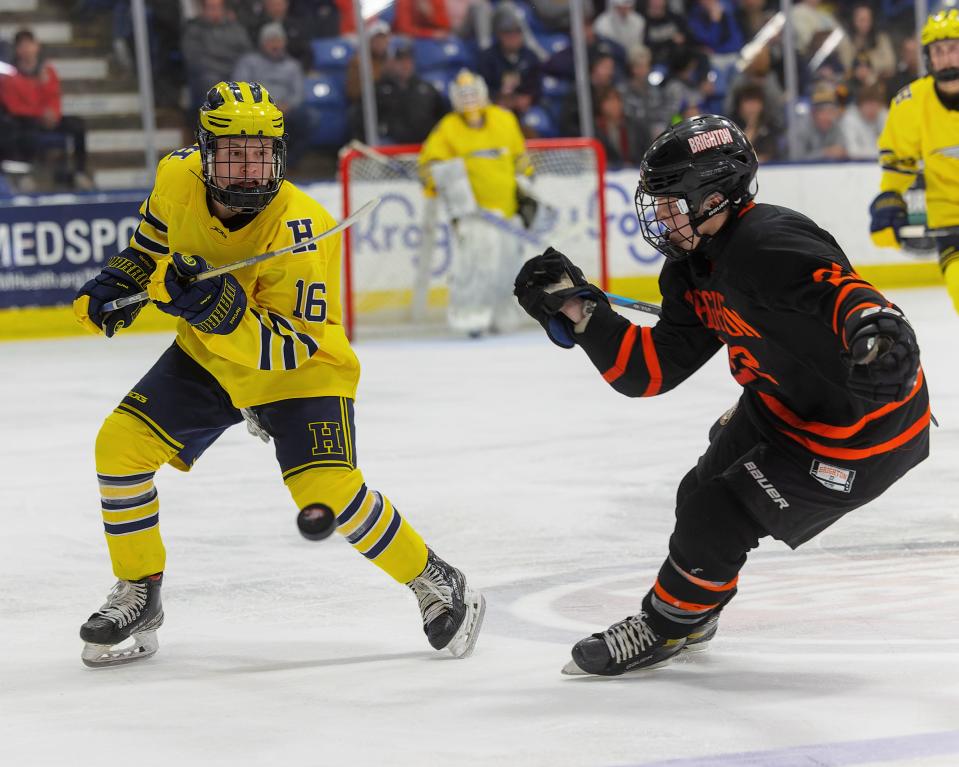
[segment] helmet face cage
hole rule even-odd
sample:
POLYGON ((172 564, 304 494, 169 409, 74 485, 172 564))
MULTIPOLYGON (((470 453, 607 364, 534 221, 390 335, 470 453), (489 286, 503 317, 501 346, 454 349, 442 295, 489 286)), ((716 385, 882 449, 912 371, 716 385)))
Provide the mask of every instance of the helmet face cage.
POLYGON ((688 257, 704 236, 697 230, 701 224, 724 211, 739 209, 753 198, 756 190, 754 182, 758 161, 749 141, 737 126, 725 117, 706 115, 691 118, 669 129, 656 139, 643 158, 635 202, 641 233, 645 241, 668 259, 678 260, 688 257), (705 209, 704 202, 717 195, 716 203, 705 209))
POLYGON ((243 134, 227 136, 217 136, 201 128, 198 132, 198 142, 202 156, 204 181, 213 199, 239 213, 252 213, 262 211, 277 194, 285 176, 287 147, 285 137, 253 136, 243 134), (230 148, 239 150, 235 157, 230 148), (218 147, 221 151, 218 160, 218 147))
POLYGON ((460 72, 455 81, 450 84, 450 100, 453 110, 463 115, 467 112, 478 112, 488 106, 489 102, 488 90, 484 80, 480 76, 465 70, 460 72))
POLYGON ((212 198, 232 210, 242 213, 255 213, 264 209, 278 193, 285 175, 287 156, 283 114, 276 106, 267 89, 259 82, 220 82, 208 91, 206 101, 200 109, 197 138, 202 160, 203 180, 212 198))

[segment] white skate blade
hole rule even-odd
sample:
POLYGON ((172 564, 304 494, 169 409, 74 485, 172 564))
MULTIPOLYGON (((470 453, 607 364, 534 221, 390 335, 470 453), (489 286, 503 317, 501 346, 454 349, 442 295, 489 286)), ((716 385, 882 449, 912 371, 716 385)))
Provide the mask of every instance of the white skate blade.
POLYGON ((468 610, 461 626, 446 648, 455 658, 466 658, 472 653, 485 617, 486 601, 482 593, 474 592, 467 588, 464 595, 468 610))
POLYGON ((561 673, 565 675, 577 676, 590 675, 578 666, 574 660, 571 660, 562 668, 561 673))
POLYGON ((91 668, 100 668, 116 666, 147 659, 155 654, 158 649, 158 641, 155 630, 138 633, 131 636, 132 643, 128 645, 102 645, 86 643, 81 655, 82 663, 91 668))

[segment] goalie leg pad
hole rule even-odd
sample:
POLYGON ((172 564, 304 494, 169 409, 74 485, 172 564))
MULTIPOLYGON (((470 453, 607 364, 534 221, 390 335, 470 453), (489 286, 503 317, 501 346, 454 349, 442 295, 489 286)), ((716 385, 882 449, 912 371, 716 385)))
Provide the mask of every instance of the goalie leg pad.
POLYGON ((455 224, 454 251, 449 274, 449 301, 447 314, 449 326, 454 330, 467 333, 481 333, 490 329, 498 299, 499 260, 497 253, 500 243, 499 231, 478 217, 464 217, 455 224))

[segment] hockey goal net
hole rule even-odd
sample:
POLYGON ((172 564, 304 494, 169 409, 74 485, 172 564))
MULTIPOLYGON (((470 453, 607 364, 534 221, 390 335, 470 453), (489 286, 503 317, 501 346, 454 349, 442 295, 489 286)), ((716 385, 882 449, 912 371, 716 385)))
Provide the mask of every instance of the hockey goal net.
MULTIPOLYGON (((377 195, 383 200, 372 214, 349 229, 344 236, 344 302, 346 329, 351 336, 367 333, 404 335, 422 329, 441 327, 445 316, 447 274, 453 253, 450 230, 440 202, 424 196, 417 174, 418 145, 397 145, 366 149, 346 148, 340 158, 344 218, 377 195)), ((527 237, 523 238, 524 257, 531 257, 551 244, 579 264, 591 281, 607 288, 605 189, 605 155, 601 145, 590 138, 527 140, 527 150, 535 171, 532 192, 544 202, 527 237)))

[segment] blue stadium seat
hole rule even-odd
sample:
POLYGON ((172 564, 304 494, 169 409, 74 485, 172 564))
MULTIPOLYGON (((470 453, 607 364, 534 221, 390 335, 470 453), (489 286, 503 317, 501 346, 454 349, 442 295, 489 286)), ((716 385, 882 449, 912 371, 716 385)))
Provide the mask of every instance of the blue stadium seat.
POLYGON ((553 55, 571 46, 571 40, 569 36, 561 33, 555 34, 547 34, 545 33, 536 35, 536 38, 540 45, 548 54, 553 55))
POLYGON ((419 72, 421 78, 432 85, 441 95, 447 102, 449 98, 449 84, 454 81, 456 76, 456 70, 441 68, 419 72))
POLYGON ((307 78, 306 85, 305 105, 321 108, 344 107, 347 102, 344 89, 338 77, 323 75, 307 78))
POLYGON ((346 38, 318 38, 311 41, 314 64, 315 68, 322 72, 344 70, 353 54, 355 49, 355 43, 346 38))
POLYGON ((527 3, 520 0, 514 0, 514 5, 525 20, 531 32, 538 38, 540 34, 545 31, 541 21, 536 14, 534 9, 530 7, 527 3))
POLYGON ((305 104, 310 120, 310 142, 311 146, 332 147, 339 147, 349 139, 349 118, 345 93, 339 76, 324 76, 307 78, 305 104))
POLYGON ((539 106, 532 106, 522 117, 521 122, 523 126, 535 131, 540 137, 551 138, 558 136, 558 129, 554 119, 547 110, 539 106))
POLYGON ((572 83, 566 80, 547 75, 542 78, 542 95, 546 98, 561 98, 567 94, 572 88, 572 83))
POLYGON ((473 53, 461 39, 454 37, 443 39, 423 39, 417 38, 413 40, 414 54, 417 71, 421 73, 428 70, 446 69, 475 68, 475 59, 473 53))

